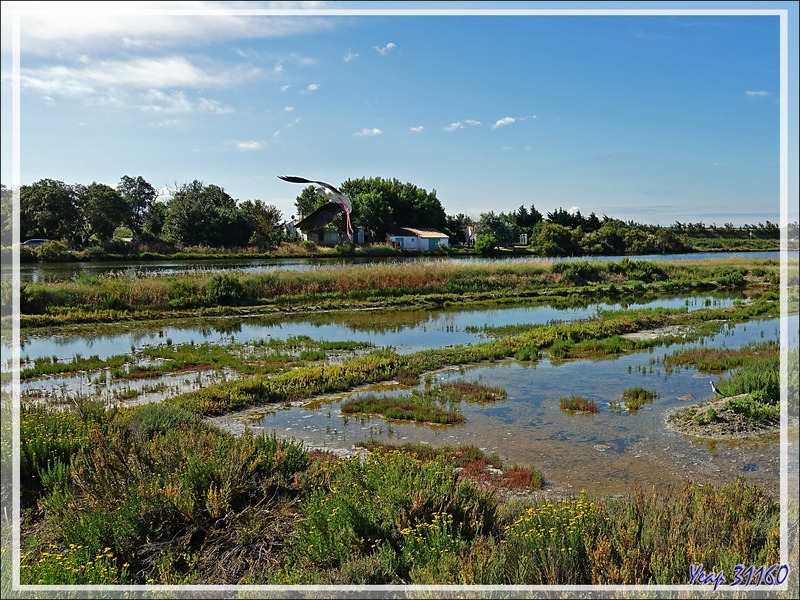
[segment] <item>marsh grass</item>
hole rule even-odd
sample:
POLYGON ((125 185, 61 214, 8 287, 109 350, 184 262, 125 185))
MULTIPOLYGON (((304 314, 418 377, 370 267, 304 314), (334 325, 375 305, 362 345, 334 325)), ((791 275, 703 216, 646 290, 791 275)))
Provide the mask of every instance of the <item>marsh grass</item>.
POLYGON ((765 343, 751 344, 738 349, 724 348, 691 348, 677 351, 666 357, 664 362, 667 372, 671 372, 676 366, 688 367, 692 366, 705 373, 719 374, 741 366, 748 361, 777 356, 780 350, 779 343, 775 341, 770 341, 765 343))
POLYGON ((376 440, 369 440, 355 444, 377 454, 398 451, 409 455, 421 461, 430 461, 441 457, 446 464, 456 469, 460 477, 468 480, 479 486, 500 488, 515 491, 527 491, 541 489, 544 485, 543 475, 530 466, 511 465, 504 467, 498 454, 488 455, 477 447, 473 445, 449 446, 434 448, 427 444, 407 443, 400 445, 387 444, 376 440))
POLYGON ((504 399, 506 395, 505 390, 475 382, 458 381, 441 383, 423 390, 414 390, 409 394, 395 396, 370 394, 360 395, 341 404, 342 414, 377 414, 389 419, 441 424, 453 424, 463 422, 464 418, 458 405, 463 401, 478 403, 482 405, 504 399))
MULTIPOLYGON (((26 317, 21 326, 85 320, 103 320, 148 310, 153 319, 155 311, 172 311, 193 308, 203 310, 218 307, 256 306, 267 304, 292 305, 315 305, 321 302, 366 301, 413 303, 421 299, 434 303, 478 301, 501 297, 522 297, 537 298, 554 294, 566 297, 576 293, 584 297, 607 293, 678 290, 690 287, 694 289, 734 288, 744 284, 745 267, 627 261, 604 263, 556 263, 552 265, 537 260, 521 260, 514 263, 460 263, 428 261, 373 265, 352 269, 322 267, 303 271, 284 270, 265 273, 230 272, 223 275, 203 271, 177 276, 116 277, 108 276, 64 282, 34 282, 24 284, 20 292, 21 311, 26 317), (49 315, 53 318, 28 318, 27 315, 49 315)), ((748 265, 765 269, 762 285, 775 285, 771 278, 775 269, 751 260, 748 265)))
MULTIPOLYGON (((690 566, 702 563, 707 570, 732 572, 736 564, 774 564, 780 559, 779 506, 766 493, 740 479, 723 486, 686 484, 681 487, 598 498, 585 493, 558 501, 533 495, 507 500, 494 479, 470 479, 474 464, 499 465, 498 457, 488 457, 475 447, 424 448, 422 444, 397 447, 372 443, 367 458, 339 459, 322 452, 307 453, 297 442, 266 436, 235 437, 202 422, 196 415, 160 404, 101 413, 32 410, 38 421, 67 422, 75 431, 84 418, 88 434, 58 460, 43 460, 40 508, 29 513, 22 525, 22 584, 74 584, 301 583, 338 584, 507 584, 532 585, 685 584, 690 566)), ((40 442, 29 423, 23 436, 23 448, 40 442)), ((27 470, 22 485, 34 476, 27 470)), ((516 477, 514 465, 504 472, 516 477)))
POLYGON ((658 397, 659 394, 655 391, 646 389, 641 387, 635 387, 623 391, 622 397, 622 401, 625 407, 630 411, 636 411, 643 407, 647 403, 651 402, 658 397))
POLYGON ((593 399, 587 399, 579 395, 575 395, 568 397, 563 397, 559 398, 559 409, 570 412, 591 413, 598 412, 599 409, 596 403, 593 399))

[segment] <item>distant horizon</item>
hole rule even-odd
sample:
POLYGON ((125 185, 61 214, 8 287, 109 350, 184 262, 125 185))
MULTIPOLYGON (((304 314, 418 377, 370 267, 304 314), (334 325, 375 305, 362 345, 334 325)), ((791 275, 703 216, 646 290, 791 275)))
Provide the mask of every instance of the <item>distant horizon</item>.
POLYGON ((788 20, 788 90, 781 86, 780 9, 798 15, 794 2, 689 2, 601 4, 520 2, 447 3, 448 12, 426 3, 362 2, 283 3, 253 2, 225 7, 215 3, 114 3, 101 11, 80 3, 5 2, 3 12, 21 8, 19 33, 19 173, 14 173, 9 128, 14 97, 12 19, 3 18, 3 138, 2 183, 11 189, 49 178, 69 185, 99 183, 115 186, 123 176, 141 176, 162 193, 195 180, 219 186, 239 202, 259 199, 278 208, 286 221, 296 212, 297 187, 278 180, 278 175, 297 175, 338 185, 349 179, 378 177, 408 182, 436 194, 447 214, 507 213, 532 205, 544 215, 560 209, 664 228, 677 222, 740 226, 782 221, 781 193, 788 200, 788 223, 797 222, 797 21, 788 20), (789 178, 781 179, 781 110, 788 111, 789 178))

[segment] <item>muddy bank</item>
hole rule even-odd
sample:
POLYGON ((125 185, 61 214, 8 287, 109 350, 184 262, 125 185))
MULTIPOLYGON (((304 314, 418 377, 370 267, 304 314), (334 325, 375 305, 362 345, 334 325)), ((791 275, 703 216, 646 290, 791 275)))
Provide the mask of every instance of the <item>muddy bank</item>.
POLYGON ((666 424, 669 429, 681 433, 703 438, 718 439, 739 439, 752 437, 774 432, 780 431, 780 421, 777 417, 757 421, 735 412, 725 406, 728 400, 743 397, 748 394, 741 395, 694 405, 687 408, 679 408, 672 411, 667 415, 666 424), (712 418, 708 415, 711 408, 716 414, 712 418))

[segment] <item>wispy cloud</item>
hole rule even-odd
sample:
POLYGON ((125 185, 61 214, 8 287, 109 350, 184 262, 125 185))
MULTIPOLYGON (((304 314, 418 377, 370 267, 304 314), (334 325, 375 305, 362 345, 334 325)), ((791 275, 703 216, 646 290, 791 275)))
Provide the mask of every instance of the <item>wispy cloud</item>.
POLYGON ((394 49, 396 48, 396 44, 390 42, 383 47, 375 46, 374 48, 377 52, 383 56, 385 56, 394 49))
POLYGON ((418 127, 411 127, 410 126, 409 131, 415 133, 419 133, 423 131, 425 127, 421 126, 416 126, 418 127))
POLYGON ((294 107, 290 106, 285 106, 283 111, 290 112, 294 110, 294 107))
POLYGON ((537 117, 534 115, 523 117, 518 117, 516 118, 508 116, 498 120, 492 125, 492 129, 494 129, 514 123, 518 121, 523 121, 529 119, 534 119, 537 117))
POLYGON ((183 92, 172 92, 168 93, 158 90, 150 90, 142 95, 134 95, 124 99, 111 95, 107 95, 95 100, 96 104, 128 108, 132 107, 151 112, 178 114, 194 114, 201 113, 222 114, 234 112, 233 108, 224 105, 217 101, 205 98, 191 99, 183 92))
POLYGON ((758 90, 760 91, 748 90, 746 92, 745 90, 745 95, 749 97, 765 97, 770 95, 770 93, 766 91, 758 90))
POLYGON ((262 143, 255 141, 245 141, 236 143, 236 148, 241 151, 247 151, 260 150, 264 147, 262 143))
POLYGON ((348 51, 348 53, 344 56, 343 60, 346 62, 349 62, 355 58, 356 58, 360 55, 359 54, 348 51))
POLYGON ((173 56, 157 59, 141 58, 129 61, 107 61, 76 67, 57 66, 34 69, 26 69, 22 72, 20 81, 22 89, 35 90, 48 95, 75 96, 95 94, 104 90, 139 89, 164 89, 222 87, 240 84, 255 78, 260 74, 259 70, 251 67, 215 70, 203 68, 191 63, 186 57, 173 56))
POLYGON ((481 124, 482 122, 474 120, 468 119, 462 122, 461 121, 453 122, 448 126, 444 127, 444 130, 450 132, 455 131, 459 129, 463 129, 467 125, 476 126, 481 124))
POLYGON ((368 129, 370 128, 365 128, 360 131, 353 134, 353 136, 360 137, 370 137, 380 135, 383 133, 380 129, 376 128, 368 129))
POLYGON ((320 84, 312 83, 314 84, 309 84, 303 91, 302 89, 300 93, 305 94, 309 94, 319 89, 320 88, 320 84))

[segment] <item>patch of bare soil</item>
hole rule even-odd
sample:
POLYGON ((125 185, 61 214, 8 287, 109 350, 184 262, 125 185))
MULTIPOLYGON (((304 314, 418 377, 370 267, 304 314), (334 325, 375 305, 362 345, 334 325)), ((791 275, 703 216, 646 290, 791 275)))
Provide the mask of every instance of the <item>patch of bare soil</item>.
POLYGON ((780 430, 780 422, 778 417, 756 421, 725 407, 728 400, 746 395, 736 396, 699 404, 686 408, 679 408, 670 412, 666 419, 666 425, 671 430, 697 437, 717 439, 736 439, 747 438, 774 432, 780 430), (712 409, 714 413, 709 414, 712 409))
POLYGON ((621 335, 621 337, 633 340, 651 340, 669 336, 675 336, 686 335, 691 331, 691 327, 676 325, 654 329, 637 331, 621 335))

